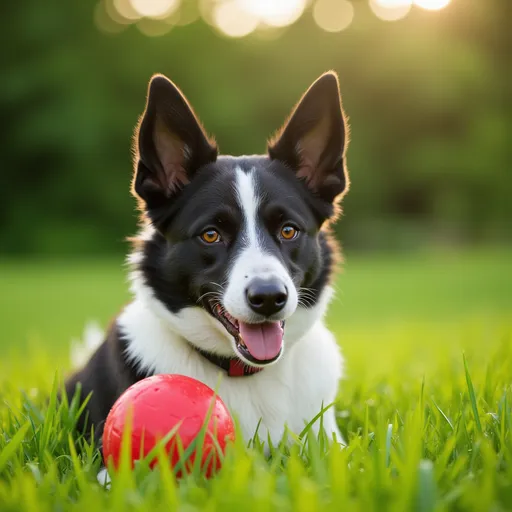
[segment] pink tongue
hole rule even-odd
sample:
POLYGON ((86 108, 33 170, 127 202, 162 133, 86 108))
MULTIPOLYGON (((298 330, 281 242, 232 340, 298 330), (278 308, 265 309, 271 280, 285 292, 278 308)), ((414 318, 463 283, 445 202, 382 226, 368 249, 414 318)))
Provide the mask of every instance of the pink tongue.
POLYGON ((240 321, 239 326, 240 335, 248 350, 253 357, 258 360, 263 361, 269 360, 277 357, 282 347, 283 335, 283 331, 280 322, 275 322, 259 324, 248 324, 240 321))

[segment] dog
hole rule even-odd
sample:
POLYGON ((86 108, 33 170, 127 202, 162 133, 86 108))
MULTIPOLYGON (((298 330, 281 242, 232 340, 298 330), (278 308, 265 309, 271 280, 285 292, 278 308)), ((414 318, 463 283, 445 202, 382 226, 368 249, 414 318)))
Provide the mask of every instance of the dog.
MULTIPOLYGON (((268 143, 267 154, 251 156, 220 156, 215 142, 206 133, 188 101, 178 87, 163 75, 154 75, 149 83, 145 109, 135 131, 132 188, 141 215, 138 235, 131 239, 131 251, 128 257, 132 298, 112 323, 103 341, 83 366, 68 378, 64 387, 69 398, 80 384, 80 401, 91 395, 77 428, 84 432, 94 427, 94 436, 100 445, 104 422, 114 402, 131 384, 154 374, 180 374, 192 377, 215 389, 238 421, 244 439, 251 440, 255 433, 277 445, 287 429, 297 435, 323 408, 335 401, 343 371, 343 357, 333 334, 325 326, 324 317, 333 293, 333 277, 340 261, 340 250, 330 230, 340 211, 340 201, 350 187, 346 161, 348 130, 336 73, 330 72, 321 75, 304 94, 279 132, 268 143)), ((324 411, 322 424, 329 439, 343 444, 333 407, 324 411)), ((312 428, 319 433, 319 421, 312 428)))

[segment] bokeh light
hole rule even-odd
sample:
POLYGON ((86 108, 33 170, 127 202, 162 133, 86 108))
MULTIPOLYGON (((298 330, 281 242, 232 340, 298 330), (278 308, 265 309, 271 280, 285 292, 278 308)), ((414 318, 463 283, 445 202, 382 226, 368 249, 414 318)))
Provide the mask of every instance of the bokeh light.
POLYGON ((168 16, 178 8, 180 4, 180 0, 130 0, 132 6, 135 11, 141 15, 139 16, 156 18, 168 16))
POLYGON ((413 1, 414 0, 372 0, 372 4, 373 3, 381 7, 391 9, 399 7, 410 6, 412 5, 413 1))
POLYGON ((317 0, 313 9, 313 17, 318 26, 324 30, 330 32, 338 32, 347 28, 352 22, 354 15, 354 8, 351 2, 347 0, 317 0))
POLYGON ((444 8, 450 4, 451 0, 414 0, 414 4, 424 9, 429 10, 439 10, 444 8))
MULTIPOLYGON (((207 23, 228 37, 243 37, 255 32, 264 39, 273 38, 282 33, 282 29, 294 23, 301 17, 308 6, 312 6, 312 15, 318 27, 327 32, 339 32, 350 26, 354 17, 354 9, 353 0, 200 0, 196 2, 185 0, 107 0, 106 4, 102 4, 108 15, 115 23, 124 25, 137 22, 142 19, 163 20, 168 26, 186 25, 195 21, 200 17, 207 23)), ((414 5, 420 8, 431 11, 440 10, 448 6, 452 0, 369 0, 370 8, 377 17, 386 21, 395 21, 404 18, 414 5)), ((102 31, 113 32, 117 31, 114 27, 106 28, 112 23, 100 17, 101 21, 96 23, 102 26, 102 31)), ((153 33, 153 27, 148 30, 153 33)), ((149 31, 143 28, 144 33, 149 31)))
POLYGON ((131 0, 113 0, 113 5, 120 16, 127 20, 131 21, 135 21, 140 19, 141 15, 134 9, 132 5, 131 0))
POLYGON ((182 26, 190 24, 194 22, 200 18, 200 13, 199 8, 196 2, 184 1, 181 5, 180 9, 175 11, 170 17, 166 18, 166 22, 173 24, 182 26), (174 23, 171 22, 174 20, 174 23))
POLYGON ((412 0, 370 0, 370 7, 376 16, 385 21, 396 21, 405 17, 411 9, 412 4, 412 0))
POLYGON ((240 7, 249 14, 264 23, 271 26, 280 27, 289 25, 295 22, 302 14, 306 6, 306 0, 238 0, 240 7))
POLYGON ((95 25, 101 32, 109 34, 114 34, 118 33, 122 31, 126 28, 126 24, 119 23, 119 21, 114 19, 109 13, 107 8, 107 4, 105 0, 101 0, 101 1, 97 3, 94 9, 94 21, 95 25))
POLYGON ((216 27, 224 34, 230 37, 243 37, 249 34, 255 30, 259 23, 259 19, 241 7, 241 5, 235 0, 230 0, 215 5, 212 14, 213 20, 216 27))
POLYGON ((109 17, 115 22, 123 25, 132 23, 133 19, 128 18, 122 15, 117 8, 112 0, 105 0, 105 9, 109 17))
MULTIPOLYGON (((213 0, 198 0, 197 5, 201 18, 208 24, 216 28, 216 23, 214 17, 214 9, 217 5, 221 3, 213 0)), ((185 2, 186 5, 189 2, 185 2)))

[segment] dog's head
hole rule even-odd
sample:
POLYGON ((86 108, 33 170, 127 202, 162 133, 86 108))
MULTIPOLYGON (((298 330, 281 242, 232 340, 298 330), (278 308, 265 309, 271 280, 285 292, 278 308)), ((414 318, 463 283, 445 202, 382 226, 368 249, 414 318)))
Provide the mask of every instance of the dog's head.
POLYGON ((282 356, 285 346, 302 337, 324 311, 328 298, 329 280, 335 257, 335 250, 327 234, 327 226, 337 213, 339 200, 348 189, 345 155, 347 136, 336 74, 328 73, 321 76, 302 97, 284 126, 269 144, 267 155, 244 157, 219 156, 215 143, 207 136, 186 99, 176 86, 163 76, 155 76, 150 82, 146 108, 137 129, 135 140, 135 172, 131 189, 139 201, 146 227, 135 241, 135 250, 131 257, 135 265, 134 288, 136 293, 144 295, 179 334, 201 349, 222 355, 236 356, 249 365, 260 367, 275 362, 282 356))

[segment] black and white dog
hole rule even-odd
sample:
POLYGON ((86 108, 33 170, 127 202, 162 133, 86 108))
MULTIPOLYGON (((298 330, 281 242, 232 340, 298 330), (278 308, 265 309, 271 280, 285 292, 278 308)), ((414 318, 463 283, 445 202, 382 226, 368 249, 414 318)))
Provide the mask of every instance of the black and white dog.
MULTIPOLYGON (((309 88, 278 135, 269 143, 267 156, 218 156, 216 144, 208 138, 183 94, 165 76, 154 76, 150 82, 146 107, 135 136, 135 170, 132 189, 141 210, 141 228, 130 255, 132 300, 115 319, 106 338, 84 367, 66 381, 67 394, 72 396, 79 381, 82 385, 82 397, 93 394, 79 428, 94 424, 97 440, 113 402, 133 383, 153 374, 180 374, 193 377, 216 389, 221 374, 219 394, 239 422, 245 439, 252 438, 258 425, 261 438, 279 442, 286 427, 297 434, 325 406, 335 401, 344 363, 335 339, 322 320, 332 295, 331 280, 337 261, 337 248, 327 229, 338 212, 338 202, 349 187, 345 158, 347 135, 336 74, 325 73, 309 88)), ((342 442, 333 407, 324 414, 323 424, 329 437, 342 442)))

